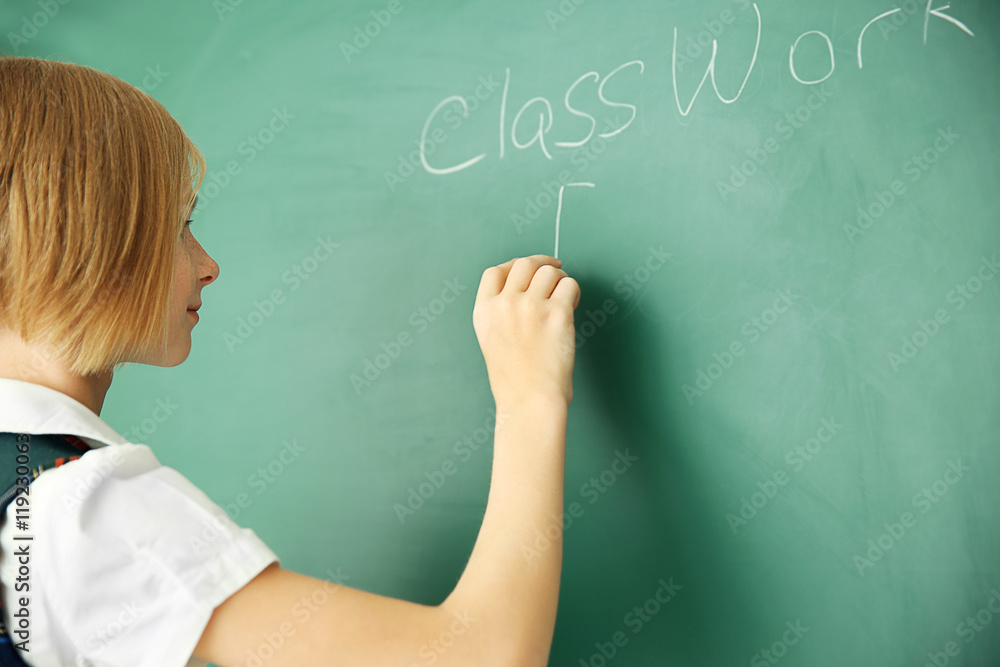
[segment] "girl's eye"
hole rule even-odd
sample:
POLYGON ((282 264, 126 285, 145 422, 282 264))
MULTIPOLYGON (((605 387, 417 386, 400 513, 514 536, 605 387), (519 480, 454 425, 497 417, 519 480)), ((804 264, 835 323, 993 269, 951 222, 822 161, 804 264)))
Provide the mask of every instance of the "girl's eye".
POLYGON ((184 228, 183 226, 182 232, 183 234, 183 229, 188 229, 193 221, 194 220, 188 219, 184 224, 184 228))

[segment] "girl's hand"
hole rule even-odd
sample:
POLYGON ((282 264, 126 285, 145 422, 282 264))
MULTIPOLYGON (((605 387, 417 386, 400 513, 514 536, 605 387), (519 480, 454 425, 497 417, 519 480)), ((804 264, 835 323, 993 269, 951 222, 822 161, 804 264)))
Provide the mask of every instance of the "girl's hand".
POLYGON ((572 375, 575 353, 574 311, 580 300, 579 285, 561 269, 561 261, 546 255, 536 255, 529 257, 516 258, 485 270, 482 276, 473 312, 473 324, 486 364, 492 393, 498 406, 507 406, 541 399, 558 398, 568 405, 572 399, 572 375))

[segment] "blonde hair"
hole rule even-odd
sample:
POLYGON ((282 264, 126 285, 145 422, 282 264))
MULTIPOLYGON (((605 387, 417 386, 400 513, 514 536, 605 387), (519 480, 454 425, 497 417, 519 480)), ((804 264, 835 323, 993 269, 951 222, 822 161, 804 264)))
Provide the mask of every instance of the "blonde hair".
POLYGON ((27 342, 39 342, 76 374, 85 376, 112 370, 142 354, 160 354, 167 349, 170 293, 179 234, 206 171, 205 158, 161 104, 141 90, 104 72, 74 64, 30 58, 0 56, 0 326, 16 332, 27 342))

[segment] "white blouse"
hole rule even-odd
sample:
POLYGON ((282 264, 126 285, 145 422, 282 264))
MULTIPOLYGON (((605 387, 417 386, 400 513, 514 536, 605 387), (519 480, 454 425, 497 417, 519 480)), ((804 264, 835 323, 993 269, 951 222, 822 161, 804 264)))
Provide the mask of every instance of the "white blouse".
POLYGON ((95 449, 57 468, 45 471, 29 488, 29 530, 16 530, 14 502, 0 521, 0 578, 5 624, 12 631, 11 614, 20 609, 19 599, 26 593, 14 591, 19 565, 16 550, 29 544, 29 652, 19 653, 31 667, 204 667, 207 663, 191 656, 215 608, 279 558, 253 531, 236 525, 223 510, 176 470, 161 465, 147 445, 130 443, 80 402, 54 390, 36 384, 0 378, 0 432, 35 434, 68 434, 80 437, 95 449), (14 536, 32 535, 31 541, 14 541, 14 536))

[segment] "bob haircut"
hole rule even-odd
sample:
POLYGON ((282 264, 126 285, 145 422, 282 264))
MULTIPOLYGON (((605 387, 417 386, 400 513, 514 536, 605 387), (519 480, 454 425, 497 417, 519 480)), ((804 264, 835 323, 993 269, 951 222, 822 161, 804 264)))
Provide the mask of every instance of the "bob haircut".
POLYGON ((169 302, 178 241, 206 169, 205 158, 161 104, 141 90, 106 73, 75 64, 31 58, 0 56, 0 326, 15 332, 28 343, 39 342, 77 375, 91 375, 112 371, 122 364, 166 351, 169 335, 169 302))

